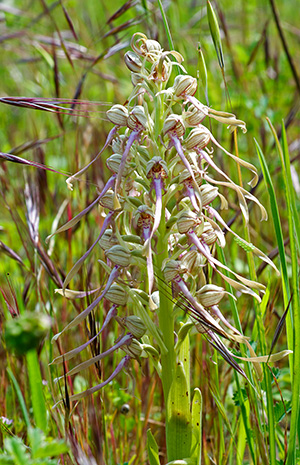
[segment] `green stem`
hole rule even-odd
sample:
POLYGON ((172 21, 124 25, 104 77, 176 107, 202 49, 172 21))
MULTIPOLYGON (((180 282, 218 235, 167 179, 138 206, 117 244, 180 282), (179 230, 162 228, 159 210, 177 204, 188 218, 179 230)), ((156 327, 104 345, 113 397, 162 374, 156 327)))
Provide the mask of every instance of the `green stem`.
POLYGON ((163 261, 168 258, 168 251, 166 235, 166 230, 164 213, 163 212, 158 232, 159 232, 159 236, 158 239, 156 261, 160 301, 159 316, 159 326, 161 334, 167 350, 166 354, 161 354, 161 379, 163 387, 164 399, 166 410, 166 435, 167 453, 170 449, 170 446, 172 442, 172 438, 169 432, 168 420, 171 416, 167 410, 168 408, 168 397, 171 385, 174 377, 175 367, 175 358, 174 325, 173 310, 172 297, 170 289, 164 282, 164 279, 162 271, 163 261))
POLYGON ((163 261, 168 258, 168 251, 166 241, 165 219, 163 213, 159 230, 159 236, 158 240, 156 262, 158 271, 160 304, 159 317, 159 326, 163 340, 167 349, 167 353, 161 356, 162 372, 161 376, 164 390, 165 401, 166 403, 173 377, 175 365, 174 334, 174 324, 173 311, 172 296, 170 290, 164 283, 164 279, 162 271, 163 261))

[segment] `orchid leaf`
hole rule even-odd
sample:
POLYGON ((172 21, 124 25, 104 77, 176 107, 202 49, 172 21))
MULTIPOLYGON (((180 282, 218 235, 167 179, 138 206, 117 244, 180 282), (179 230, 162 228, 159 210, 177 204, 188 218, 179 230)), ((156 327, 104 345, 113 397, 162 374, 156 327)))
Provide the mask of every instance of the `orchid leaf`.
POLYGON ((194 390, 194 394, 192 402, 192 435, 191 454, 191 458, 196 458, 196 465, 201 465, 201 456, 202 434, 202 395, 200 389, 196 388, 194 390))
POLYGON ((159 455, 159 451, 158 446, 152 433, 150 429, 148 429, 147 432, 147 444, 148 458, 150 465, 160 465, 159 455))
POLYGON ((192 429, 189 396, 187 379, 184 370, 182 362, 177 362, 175 374, 170 390, 167 402, 168 402, 167 415, 168 413, 168 424, 170 441, 168 445, 168 455, 170 461, 174 460, 189 457, 190 455, 192 439, 192 429))

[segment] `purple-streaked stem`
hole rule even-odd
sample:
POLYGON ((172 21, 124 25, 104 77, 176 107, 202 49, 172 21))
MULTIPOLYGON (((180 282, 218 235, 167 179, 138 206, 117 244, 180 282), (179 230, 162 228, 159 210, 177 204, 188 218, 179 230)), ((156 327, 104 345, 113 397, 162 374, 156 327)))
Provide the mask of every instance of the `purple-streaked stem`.
POLYGON ((67 330, 77 325, 87 317, 91 312, 100 302, 108 291, 113 283, 118 277, 120 272, 120 266, 116 265, 112 270, 110 274, 107 282, 105 287, 103 291, 98 298, 96 298, 94 302, 93 302, 83 311, 78 315, 59 333, 55 335, 52 339, 52 341, 54 341, 63 333, 67 330))
POLYGON ((127 141, 125 149, 123 153, 118 172, 115 184, 115 192, 114 203, 116 208, 120 208, 120 205, 117 197, 117 193, 121 182, 121 180, 124 170, 127 158, 127 157, 134 142, 136 140, 139 138, 141 132, 141 128, 136 130, 132 131, 127 141))
POLYGON ((120 127, 116 126, 111 129, 111 130, 108 135, 105 143, 101 150, 99 151, 92 161, 87 164, 87 165, 67 179, 66 182, 70 190, 73 190, 73 186, 72 183, 76 180, 95 162, 112 141, 119 128, 120 127))
POLYGON ((86 100, 75 99, 53 98, 22 97, 17 96, 1 97, 0 99, 0 103, 26 108, 56 113, 64 114, 72 116, 86 116, 88 113, 89 117, 92 113, 99 114, 99 111, 90 109, 93 106, 108 106, 112 104, 105 102, 97 102, 86 100), (76 106, 83 107, 76 110, 74 109, 76 106), (69 105, 71 108, 67 108, 62 105, 69 105))
POLYGON ((108 190, 113 186, 115 181, 116 175, 114 174, 107 182, 103 189, 96 199, 94 201, 78 214, 58 229, 52 234, 48 236, 47 237, 45 242, 48 243, 48 242, 51 238, 53 236, 61 232, 63 232, 75 226, 81 219, 84 216, 91 211, 94 206, 98 204, 99 201, 108 190))
POLYGON ((122 337, 122 338, 106 351, 98 355, 91 358, 90 359, 79 364, 69 371, 63 375, 55 379, 55 382, 62 378, 66 375, 67 376, 71 376, 81 371, 98 362, 109 355, 123 346, 131 344, 133 337, 134 336, 130 333, 129 333, 122 337))
POLYGON ((65 361, 67 361, 71 359, 91 344, 95 339, 99 337, 99 336, 108 325, 108 324, 111 320, 111 319, 115 317, 117 313, 117 304, 114 304, 110 310, 108 312, 106 316, 103 324, 99 332, 88 341, 80 346, 55 358, 49 365, 61 363, 65 361))
POLYGON ((0 152, 0 158, 6 161, 22 164, 35 167, 36 168, 45 170, 59 174, 64 176, 68 176, 68 174, 64 173, 61 172, 51 168, 48 166, 34 161, 28 160, 18 156, 8 153, 0 152))
POLYGON ((190 165, 190 164, 184 154, 180 139, 177 137, 176 133, 172 133, 171 130, 168 134, 176 150, 184 165, 188 171, 194 183, 195 189, 198 189, 198 185, 195 178, 194 173, 190 165))
MULTIPOLYGON (((120 362, 109 378, 103 382, 87 390, 69 397, 70 402, 71 401, 76 401, 91 395, 92 394, 98 391, 111 382, 128 364, 131 359, 130 355, 126 355, 120 362)), ((54 408, 60 403, 63 401, 61 399, 60 401, 56 403, 53 407, 54 408)))
POLYGON ((112 218, 113 214, 114 216, 114 211, 110 211, 107 215, 104 220, 102 227, 98 236, 94 243, 91 246, 84 254, 74 265, 66 277, 63 284, 63 291, 64 291, 71 280, 77 272, 81 267, 86 259, 98 243, 104 233, 108 227, 112 218))
POLYGON ((202 242, 194 231, 192 229, 186 233, 191 242, 195 245, 202 255, 207 259, 209 263, 212 267, 223 279, 242 292, 246 293, 251 295, 259 301, 260 301, 260 297, 248 286, 250 286, 257 290, 264 291, 265 288, 259 283, 244 278, 233 271, 214 257, 210 252, 210 250, 208 246, 202 242), (223 268, 228 272, 234 275, 241 283, 237 283, 233 280, 219 271, 216 266, 223 268))

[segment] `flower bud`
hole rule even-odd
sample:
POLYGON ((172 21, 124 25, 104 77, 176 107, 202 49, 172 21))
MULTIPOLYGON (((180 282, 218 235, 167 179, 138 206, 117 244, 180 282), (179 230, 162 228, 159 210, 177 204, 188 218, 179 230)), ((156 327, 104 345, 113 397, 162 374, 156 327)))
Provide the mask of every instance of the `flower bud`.
POLYGON ((170 131, 175 132, 177 136, 177 137, 181 137, 184 135, 185 131, 185 127, 183 123, 182 118, 181 116, 175 114, 171 114, 165 119, 163 127, 163 133, 164 135, 170 131))
POLYGON ((129 51, 125 53, 124 60, 126 65, 129 70, 135 73, 141 72, 140 71, 142 67, 142 63, 140 59, 137 54, 131 51, 129 51))
POLYGON ((169 282, 176 278, 179 275, 184 273, 185 271, 186 270, 181 267, 181 262, 176 260, 169 260, 164 267, 163 271, 166 281, 169 282))
POLYGON ((114 124, 118 126, 127 126, 128 112, 127 108, 122 105, 117 104, 112 107, 106 112, 107 118, 114 124))
POLYGON ((195 93, 197 89, 197 80, 191 76, 185 75, 180 75, 175 78, 173 86, 173 90, 176 97, 185 97, 185 95, 189 95, 193 96, 195 93))
POLYGON ((185 140, 185 147, 189 150, 190 150, 197 147, 198 149, 202 149, 207 146, 211 139, 210 131, 205 127, 205 126, 201 125, 200 126, 192 130, 188 136, 185 140))
MULTIPOLYGON (((183 170, 182 169, 179 175, 179 183, 182 184, 186 182, 187 183, 191 182, 191 185, 194 185, 193 182, 190 172, 186 169, 183 170)), ((201 182, 202 181, 200 173, 197 171, 198 172, 194 172, 194 176, 197 183, 199 185, 201 182)))
MULTIPOLYGON (((112 190, 108 190, 101 198, 99 201, 100 205, 112 211, 116 210, 114 203, 114 199, 115 195, 113 191, 112 190)), ((118 199, 121 205, 124 203, 124 199, 119 196, 118 195, 118 199)))
MULTIPOLYGON (((118 173, 122 157, 122 155, 118 153, 114 153, 106 160, 106 164, 109 169, 114 173, 118 173)), ((122 172, 122 176, 126 177, 128 174, 130 170, 129 161, 129 159, 127 158, 123 173, 122 172)))
POLYGON ((128 296, 126 292, 121 286, 116 283, 114 283, 114 285, 113 283, 107 292, 106 291, 105 298, 114 304, 123 306, 126 305, 128 296))
POLYGON ((194 229, 197 225, 201 223, 201 219, 197 217, 197 216, 194 212, 190 211, 184 211, 180 216, 178 220, 177 221, 177 227, 180 234, 183 234, 187 233, 190 229, 194 229))
POLYGON ((116 137, 112 140, 111 146, 114 153, 122 154, 124 151, 126 145, 127 139, 128 138, 124 136, 126 135, 120 135, 116 137))
POLYGON ((141 74, 135 73, 132 72, 131 75, 131 81, 134 87, 138 86, 136 85, 143 82, 144 80, 144 79, 141 74))
POLYGON ((100 247, 104 250, 108 250, 109 249, 113 246, 117 244, 118 244, 118 240, 116 236, 114 235, 112 230, 111 229, 107 229, 101 237, 99 241, 99 243, 100 247))
POLYGON ((144 44, 141 48, 142 49, 146 52, 161 52, 162 50, 162 48, 159 42, 155 40, 151 39, 147 39, 144 44))
POLYGON ((206 115, 206 114, 197 108, 193 105, 189 105, 191 106, 188 109, 188 111, 184 112, 183 117, 185 124, 190 127, 197 126, 205 119, 206 115))
POLYGON ((127 125, 130 129, 134 130, 139 129, 146 129, 148 121, 145 112, 144 107, 140 105, 138 105, 133 108, 128 117, 127 125))
POLYGON ((155 359, 159 359, 160 356, 159 353, 152 345, 148 344, 142 344, 143 351, 151 355, 155 359))
POLYGON ((209 184, 204 184, 200 186, 200 191, 202 203, 203 206, 207 206, 209 204, 217 197, 218 193, 218 188, 209 184))
POLYGON ((196 293, 199 301, 204 307, 210 307, 219 303, 224 296, 225 292, 223 288, 212 284, 208 284, 204 286, 196 293))
POLYGON ((150 160, 149 161, 146 166, 146 174, 147 178, 154 177, 158 177, 155 175, 160 175, 162 179, 163 178, 166 178, 168 175, 168 169, 165 161, 159 156, 155 156, 150 160))
MULTIPOLYGON (((184 182, 189 180, 191 179, 191 175, 187 169, 181 169, 179 173, 179 184, 183 184, 184 182)), ((180 167, 182 166, 181 164, 180 167)))
POLYGON ((114 245, 109 249, 105 251, 105 253, 106 257, 110 260, 116 265, 118 265, 122 267, 126 267, 129 266, 131 259, 131 253, 123 247, 120 245, 114 245))
POLYGON ((193 250, 188 251, 184 257, 183 256, 182 262, 183 266, 190 272, 194 271, 198 273, 199 273, 200 268, 204 267, 206 263, 206 259, 203 255, 203 254, 199 253, 198 250, 193 249, 193 250))
POLYGON ((125 345, 121 347, 123 351, 131 357, 134 358, 136 358, 140 356, 143 350, 142 346, 141 345, 138 340, 134 339, 133 338, 131 342, 129 345, 125 345))
POLYGON ((143 322, 140 317, 133 315, 129 315, 128 317, 124 317, 123 322, 124 326, 138 339, 140 339, 145 333, 147 328, 143 322))
POLYGON ((218 237, 217 234, 209 222, 204 222, 202 234, 201 232, 201 238, 208 246, 212 245, 216 242, 218 237))

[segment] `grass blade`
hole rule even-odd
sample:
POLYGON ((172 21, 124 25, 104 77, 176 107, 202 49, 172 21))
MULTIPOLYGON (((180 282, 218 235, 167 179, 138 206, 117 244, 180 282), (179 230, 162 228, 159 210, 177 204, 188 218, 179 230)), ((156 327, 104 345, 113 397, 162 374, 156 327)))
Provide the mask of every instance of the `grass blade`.
POLYGON ((42 384, 42 379, 39 364, 38 358, 36 350, 30 350, 26 355, 27 364, 29 380, 33 410, 34 417, 36 425, 39 428, 46 434, 47 432, 47 419, 46 406, 43 393, 42 384))
POLYGON ((171 50, 175 49, 174 48, 173 42, 170 30, 168 23, 167 18, 165 14, 161 0, 157 0, 158 5, 161 13, 164 26, 170 49, 171 50))
POLYGON ((24 399, 21 390, 17 381, 15 377, 10 368, 7 368, 7 372, 11 380, 15 390, 17 397, 19 401, 20 405, 27 428, 30 428, 30 421, 29 416, 24 399))
POLYGON ((284 177, 287 207, 290 241, 291 258, 292 266, 292 290, 293 294, 292 301, 293 305, 292 307, 294 323, 293 342, 294 352, 293 356, 292 391, 292 401, 291 420, 287 464, 290 465, 294 464, 296 460, 296 439, 297 431, 299 436, 299 414, 300 404, 299 400, 300 384, 300 373, 298 369, 298 363, 300 355, 300 307, 299 284, 299 268, 298 261, 300 253, 299 242, 299 217, 296 209, 295 192, 292 182, 290 166, 290 162, 286 134, 284 124, 282 124, 282 147, 276 142, 282 166, 282 172, 284 177))
MULTIPOLYGON (((269 196, 272 216, 276 237, 281 265, 282 279, 283 291, 285 308, 287 308, 290 297, 290 288, 289 284, 287 267, 285 251, 284 246, 284 241, 282 232, 280 216, 279 215, 279 211, 276 199, 275 192, 266 160, 260 147, 255 139, 256 148, 261 165, 264 178, 266 183, 269 196)), ((292 343, 292 322, 288 317, 287 321, 288 339, 288 343, 289 349, 293 350, 292 343)))
MULTIPOLYGON (((287 174, 285 162, 288 159, 285 129, 283 125, 283 144, 285 152, 285 157, 279 143, 276 132, 269 120, 268 121, 275 139, 276 144, 281 161, 286 194, 290 241, 292 268, 292 287, 294 295, 292 302, 293 304, 290 315, 287 319, 287 340, 289 349, 295 351, 289 358, 292 376, 292 411, 287 463, 289 465, 294 465, 296 458, 296 438, 298 425, 299 411, 299 406, 300 374, 297 368, 300 352, 300 325, 299 302, 298 275, 297 250, 295 237, 297 237, 294 225, 293 214, 291 204, 294 197, 294 191, 292 188, 291 179, 287 174)), ((290 297, 290 291, 283 238, 275 192, 266 161, 262 152, 257 142, 255 141, 263 173, 267 186, 270 199, 273 221, 277 240, 282 272, 282 282, 284 302, 287 309, 290 297)))

